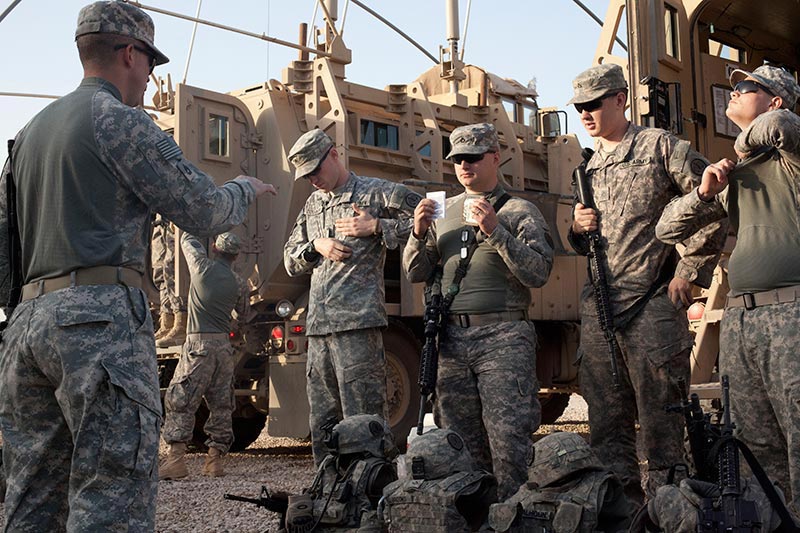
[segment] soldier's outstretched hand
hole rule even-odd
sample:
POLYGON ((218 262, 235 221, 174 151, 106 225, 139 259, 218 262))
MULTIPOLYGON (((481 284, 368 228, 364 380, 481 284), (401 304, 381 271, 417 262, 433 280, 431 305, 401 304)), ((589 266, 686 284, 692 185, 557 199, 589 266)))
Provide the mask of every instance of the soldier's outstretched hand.
POLYGON ((313 245, 316 251, 320 253, 324 257, 332 261, 342 261, 350 257, 352 253, 352 249, 340 241, 332 238, 318 238, 313 241, 313 245))
POLYGON ((732 171, 735 167, 735 163, 729 159, 724 158, 716 163, 713 163, 707 166, 703 173, 701 184, 698 189, 698 194, 701 200, 708 201, 721 192, 728 186, 728 173, 732 171))
POLYGON ((237 176, 247 180, 253 187, 255 191, 257 197, 258 197, 266 193, 272 194, 273 196, 277 196, 277 191, 272 184, 265 183, 259 179, 254 177, 243 175, 237 176))
POLYGON ((681 278, 675 277, 671 281, 668 287, 668 295, 673 304, 678 308, 688 308, 693 301, 692 287, 689 281, 681 278))
POLYGON ((379 219, 375 218, 368 212, 355 204, 351 205, 357 216, 353 217, 337 219, 335 223, 336 233, 347 236, 356 237, 365 237, 378 234, 380 230, 380 226, 379 219))
POLYGON ((429 198, 423 198, 417 205, 414 211, 414 217, 413 234, 418 238, 423 238, 434 219, 436 208, 436 202, 429 198))

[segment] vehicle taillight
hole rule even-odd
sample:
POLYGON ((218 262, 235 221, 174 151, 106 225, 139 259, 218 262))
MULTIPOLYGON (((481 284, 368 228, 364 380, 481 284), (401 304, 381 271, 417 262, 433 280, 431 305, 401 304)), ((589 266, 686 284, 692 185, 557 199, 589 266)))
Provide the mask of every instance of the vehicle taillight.
POLYGON ((305 326, 301 325, 293 325, 295 326, 291 326, 291 332, 294 334, 303 334, 305 330, 305 326))
POLYGON ((288 353, 289 352, 293 352, 295 348, 295 343, 293 340, 289 339, 286 344, 288 353))
POLYGON ((283 327, 279 326, 274 326, 276 327, 273 327, 270 333, 270 337, 273 339, 277 340, 279 339, 283 339, 284 335, 283 327))

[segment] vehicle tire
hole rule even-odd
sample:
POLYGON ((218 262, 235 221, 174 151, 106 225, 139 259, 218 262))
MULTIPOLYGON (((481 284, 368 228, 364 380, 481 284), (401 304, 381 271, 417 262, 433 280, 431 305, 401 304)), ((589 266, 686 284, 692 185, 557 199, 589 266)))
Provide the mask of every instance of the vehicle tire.
POLYGON ((419 367, 420 345, 412 331, 400 322, 392 321, 388 329, 384 331, 383 336, 387 375, 387 400, 389 407, 389 420, 398 448, 404 453, 406 446, 406 438, 411 428, 416 425, 420 398, 417 377, 419 367))
MULTIPOLYGON (((232 427, 235 439, 230 448, 229 452, 241 452, 258 439, 266 424, 267 416, 252 409, 240 409, 233 412, 232 427)), ((207 437, 202 429, 209 415, 208 407, 203 401, 195 414, 195 424, 191 443, 188 445, 192 451, 206 452, 208 448, 205 444, 207 437)))
POLYGON ((570 394, 560 393, 539 396, 539 400, 541 407, 541 424, 552 424, 556 422, 559 417, 563 414, 569 402, 570 394))

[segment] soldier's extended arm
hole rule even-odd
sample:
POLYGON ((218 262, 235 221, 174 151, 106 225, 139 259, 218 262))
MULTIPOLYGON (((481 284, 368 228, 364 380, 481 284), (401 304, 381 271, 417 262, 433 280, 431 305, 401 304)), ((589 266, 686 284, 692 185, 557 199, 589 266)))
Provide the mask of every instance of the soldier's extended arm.
POLYGON ((408 279, 413 283, 423 282, 429 279, 439 261, 440 257, 436 243, 435 226, 431 226, 423 237, 418 239, 410 232, 408 240, 404 249, 402 261, 403 271, 408 279))
POLYGON ((388 197, 387 204, 379 220, 380 230, 384 244, 387 249, 395 249, 406 241, 413 227, 414 210, 423 197, 400 184, 393 184, 392 190, 388 197))
POLYGON ((250 287, 248 281, 236 275, 236 278, 240 288, 239 297, 234 307, 235 318, 237 322, 244 323, 248 318, 250 311, 250 287))
POLYGON ((664 209, 656 227, 656 235, 658 239, 668 244, 676 244, 693 235, 711 223, 727 217, 727 213, 721 200, 717 198, 709 202, 704 202, 699 198, 696 187, 686 195, 673 199, 664 209))
POLYGON ((201 242, 195 237, 186 232, 182 232, 180 242, 182 251, 187 263, 188 268, 191 276, 194 276, 208 264, 210 260, 207 255, 207 251, 201 242))
POLYGON ((502 218, 509 221, 509 229, 500 223, 486 240, 498 253, 513 275, 526 287, 540 287, 546 283, 552 267, 554 251, 552 238, 550 237, 548 225, 538 209, 534 205, 511 199, 502 210, 502 218))
POLYGON ((218 188, 212 179, 183 157, 183 153, 171 137, 160 130, 141 110, 119 106, 108 110, 95 113, 95 140, 105 163, 116 172, 125 186, 146 204, 182 229, 198 236, 209 236, 223 232, 242 222, 246 216, 249 204, 255 199, 256 192, 248 179, 238 178, 218 188))

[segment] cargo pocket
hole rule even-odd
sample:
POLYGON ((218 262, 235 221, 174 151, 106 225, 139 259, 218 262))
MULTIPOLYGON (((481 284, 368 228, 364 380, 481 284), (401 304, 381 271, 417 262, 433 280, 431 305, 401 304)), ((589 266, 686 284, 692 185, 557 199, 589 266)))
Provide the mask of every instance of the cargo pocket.
POLYGON ((135 479, 149 479, 152 475, 157 462, 159 430, 161 421, 158 388, 150 389, 144 381, 132 378, 127 371, 107 361, 102 361, 109 377, 109 404, 112 408, 111 421, 106 430, 100 450, 98 471, 112 477, 123 477, 135 479))

